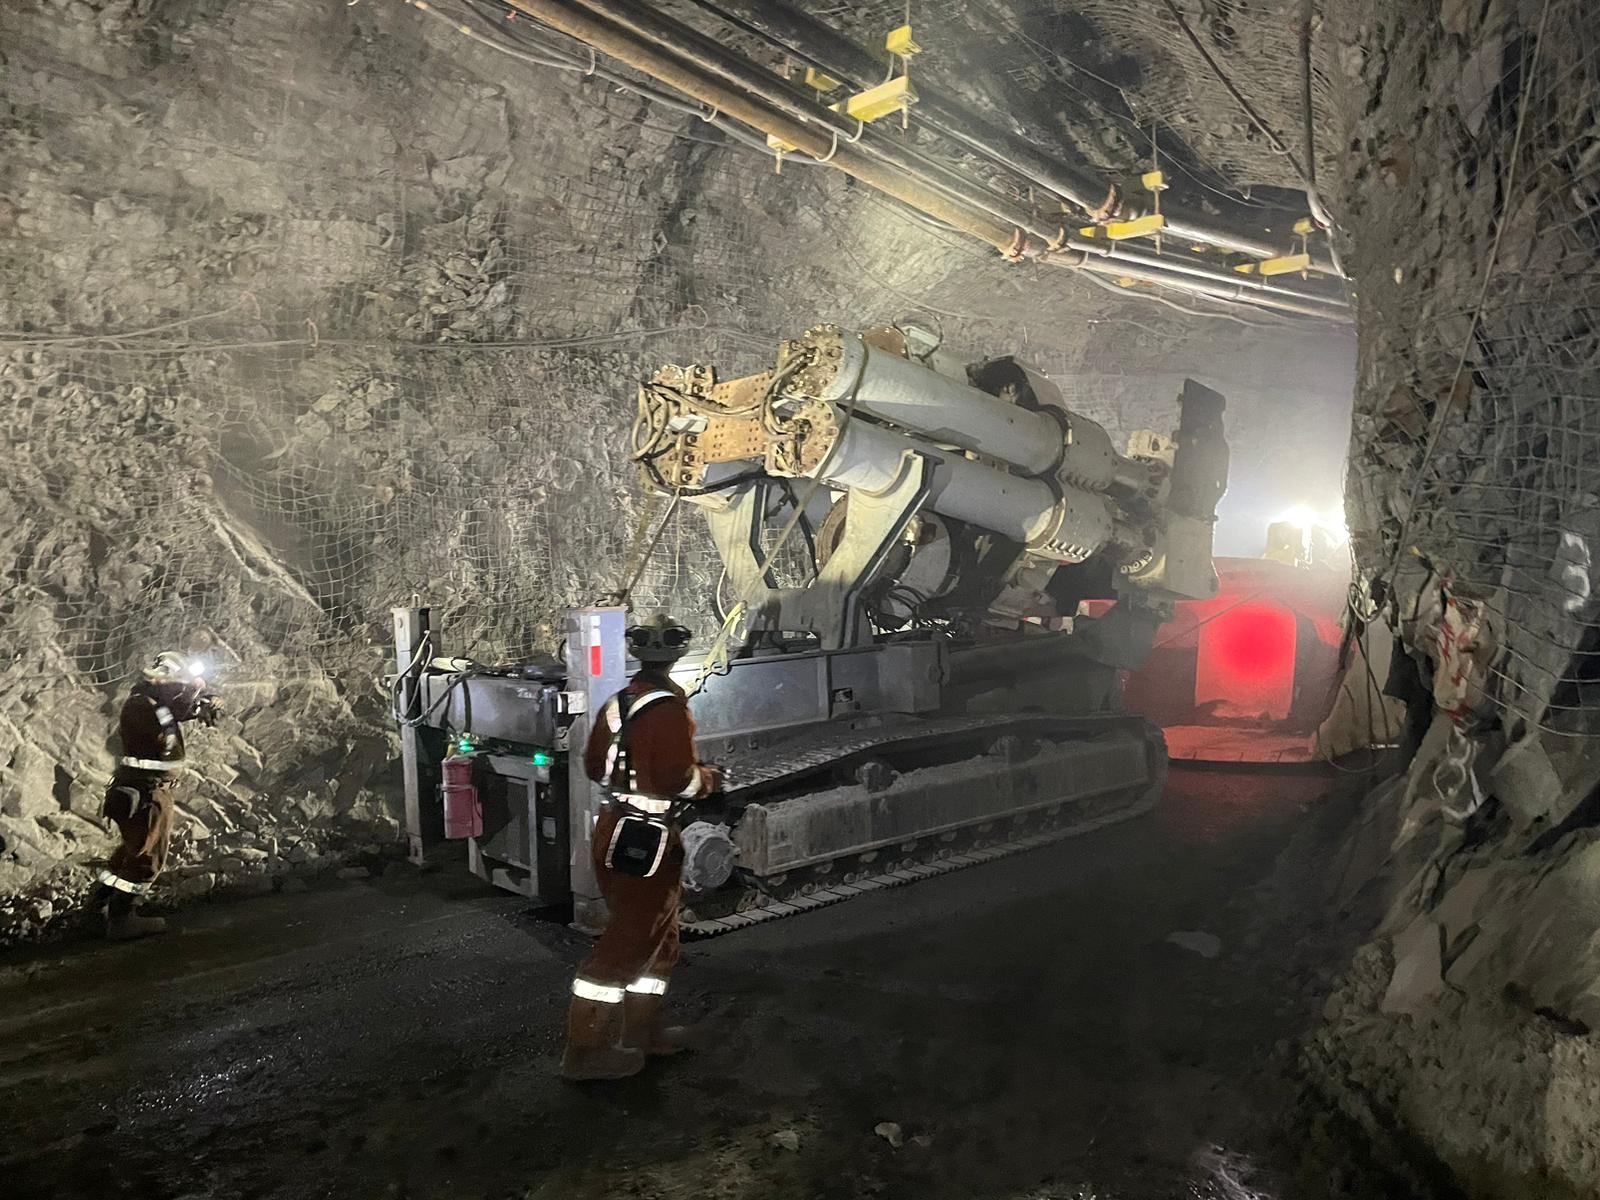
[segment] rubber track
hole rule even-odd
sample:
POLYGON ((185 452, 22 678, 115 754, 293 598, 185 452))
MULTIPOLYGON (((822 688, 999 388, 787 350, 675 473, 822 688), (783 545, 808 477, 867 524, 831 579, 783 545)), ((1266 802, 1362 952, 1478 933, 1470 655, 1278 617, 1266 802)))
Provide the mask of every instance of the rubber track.
POLYGON ((838 904, 864 894, 907 885, 1046 846, 1148 813, 1155 807, 1154 799, 1066 827, 924 863, 847 883, 835 884, 806 895, 784 900, 772 900, 751 909, 724 917, 682 924, 682 935, 693 940, 715 937, 767 922, 838 904))

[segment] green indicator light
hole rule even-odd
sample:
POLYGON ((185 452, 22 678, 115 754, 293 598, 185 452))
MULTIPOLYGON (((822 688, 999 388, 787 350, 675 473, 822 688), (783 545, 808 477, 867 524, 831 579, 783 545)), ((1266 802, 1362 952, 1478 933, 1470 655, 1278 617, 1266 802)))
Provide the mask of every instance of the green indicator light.
POLYGON ((554 756, 548 752, 542 751, 536 751, 533 755, 532 761, 535 766, 543 767, 547 767, 553 764, 554 760, 554 756))

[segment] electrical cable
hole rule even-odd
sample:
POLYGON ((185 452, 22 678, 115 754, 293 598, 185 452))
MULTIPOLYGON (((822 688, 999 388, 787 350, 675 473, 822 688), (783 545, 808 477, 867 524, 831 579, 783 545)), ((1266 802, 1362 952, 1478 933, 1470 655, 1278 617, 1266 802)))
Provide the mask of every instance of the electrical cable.
POLYGON ((1301 79, 1305 150, 1306 156, 1306 182, 1311 190, 1317 189, 1314 120, 1315 113, 1313 95, 1311 47, 1314 0, 1302 0, 1302 18, 1300 36, 1301 79))
MULTIPOLYGON (((693 397, 652 382, 642 386, 632 437, 634 445, 632 457, 648 470, 660 488, 671 491, 671 500, 654 537, 650 540, 628 582, 620 592, 614 594, 618 606, 627 604, 682 496, 704 495, 728 489, 763 475, 759 470, 740 474, 709 487, 691 488, 668 483, 654 467, 652 459, 665 452, 656 450, 669 431, 672 417, 657 421, 646 405, 647 392, 660 398, 662 411, 675 406, 683 406, 710 416, 736 415, 761 410, 764 427, 768 424, 768 413, 774 398, 785 382, 806 365, 808 358, 797 355, 773 373, 759 400, 736 409, 720 409, 698 403, 693 397), (647 429, 650 435, 641 445, 641 432, 647 429)), ((770 562, 760 571, 763 577, 770 562)), ((785 530, 784 540, 793 531, 785 530)))
POLYGON ((1334 233, 1337 223, 1325 206, 1317 181, 1316 167, 1315 116, 1313 84, 1312 49, 1315 0, 1303 0, 1301 37, 1300 43, 1305 150, 1307 158, 1306 198, 1314 220, 1324 228, 1329 258, 1339 278, 1348 278, 1339 254, 1334 233))
MULTIPOLYGON (((414 675, 431 643, 431 630, 424 633, 404 670, 397 672, 390 682, 390 701, 391 713, 396 723, 411 728, 416 728, 426 725, 430 717, 436 714, 447 701, 452 691, 470 672, 455 672, 443 692, 427 708, 413 716, 401 711, 400 697, 403 681, 408 677, 414 675)), ((414 693, 412 707, 415 707, 419 693, 414 693)))
MULTIPOLYGON (((715 109, 707 110, 664 91, 626 78, 599 66, 594 49, 587 46, 591 60, 587 65, 573 58, 563 50, 539 41, 524 32, 524 28, 510 25, 510 19, 518 14, 497 4, 506 15, 506 23, 494 21, 476 5, 478 0, 462 0, 477 17, 499 31, 514 29, 514 37, 525 44, 535 46, 550 58, 540 58, 519 54, 496 42, 473 34, 458 26, 458 30, 489 46, 554 68, 578 72, 587 77, 597 77, 624 91, 638 95, 670 110, 693 116, 715 127, 726 136, 770 158, 785 162, 792 161, 809 166, 821 162, 806 156, 785 156, 776 151, 762 139, 719 117, 715 109)), ((417 0, 403 0, 415 5, 417 0)))
MULTIPOLYGON (((1019 26, 1006 23, 1011 32, 1032 49, 1040 62, 1048 67, 1051 60, 1066 67, 1068 71, 1088 77, 1107 89, 1117 92, 1128 112, 1120 113, 1089 91, 1073 85, 1062 70, 1051 71, 1055 80, 1071 90, 1133 143, 1144 134, 1133 114, 1134 106, 1128 102, 1126 89, 1036 38, 1019 26)), ((1194 183, 1233 204, 1270 211, 1288 212, 1288 206, 1255 200, 1242 189, 1234 187, 1221 167, 1201 159, 1195 147, 1178 140, 1195 162, 1193 166, 1167 148, 1162 150, 1167 162, 1194 183), (1195 167, 1203 167, 1214 174, 1221 186, 1205 179, 1195 167)), ((991 5, 991 11, 1004 22, 1004 16, 991 5)))
POLYGON ((1275 131, 1268 126, 1196 34, 1174 0, 1162 0, 1165 6, 1184 34, 1245 114, 1268 141, 1273 150, 1284 157, 1299 178, 1304 182, 1309 182, 1306 172, 1291 149, 1275 131))
POLYGON ((632 593, 639 581, 652 555, 674 514, 682 494, 675 490, 669 500, 665 511, 654 535, 644 549, 637 566, 622 589, 616 593, 616 606, 625 607, 629 605, 632 593))

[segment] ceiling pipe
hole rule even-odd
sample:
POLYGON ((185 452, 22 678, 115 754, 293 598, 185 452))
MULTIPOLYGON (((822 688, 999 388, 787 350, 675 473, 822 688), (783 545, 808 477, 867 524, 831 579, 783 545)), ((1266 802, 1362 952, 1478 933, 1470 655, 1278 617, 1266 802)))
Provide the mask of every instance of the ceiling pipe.
POLYGON ((1349 312, 1309 300, 1289 300, 1252 293, 1246 286, 1231 280, 1209 281, 1199 278, 1187 280, 1184 285, 1174 285, 1171 273, 1125 259, 1097 257, 1080 249, 1048 253, 1043 260, 1049 264, 1115 278, 1127 278, 1223 300, 1244 302, 1258 308, 1327 320, 1349 321, 1349 312))
MULTIPOLYGON (((1112 183, 1066 166, 1006 131, 998 129, 964 107, 919 83, 915 118, 935 132, 961 144, 1074 205, 1097 221, 1112 215, 1134 217, 1151 210, 1136 197, 1119 195, 1112 183)), ((876 82, 886 62, 830 27, 778 0, 691 0, 698 8, 763 40, 811 66, 859 89, 876 82)), ((1265 260, 1287 253, 1287 247, 1227 227, 1169 204, 1164 211, 1167 231, 1181 239, 1265 260)), ((1331 257, 1312 252, 1311 268, 1321 273, 1342 276, 1331 257)))
MULTIPOLYGON (((1315 297, 1303 297, 1286 289, 1252 289, 1226 274, 1192 264, 1172 271, 1166 259, 1135 261, 1124 252, 1108 267, 1110 250, 1090 243, 1076 243, 1077 258, 1070 260, 1051 253, 1072 243, 1057 231, 1040 230, 1036 220, 1013 208, 1022 221, 996 220, 994 208, 1006 209, 1005 202, 985 195, 981 189, 956 177, 965 196, 958 198, 931 184, 918 173, 871 157, 838 136, 838 129, 821 121, 800 120, 775 107, 764 92, 758 96, 709 75, 701 63, 611 19, 605 8, 617 6, 617 0, 507 0, 512 6, 734 119, 835 166, 855 178, 960 231, 979 238, 1012 258, 1021 255, 1160 284, 1179 291, 1243 301, 1256 307, 1341 320, 1344 312, 1315 297), (1023 230, 1033 225, 1033 239, 1023 230)), ((762 82, 758 69, 751 83, 762 82)))
POLYGON ((1079 251, 1108 262, 1130 264, 1205 280, 1228 289, 1241 289, 1251 294, 1322 307, 1328 316, 1342 319, 1348 317, 1348 306, 1343 296, 1330 293, 1305 291, 1266 282, 1255 276, 1245 276, 1189 258, 1168 254, 1155 254, 1137 247, 1120 243, 1102 243, 1070 238, 1063 249, 1079 251))
POLYGON ((828 134, 941 190, 956 201, 977 208, 1039 240, 1039 249, 1062 244, 1065 216, 1052 223, 967 178, 941 162, 825 107, 812 89, 800 87, 730 51, 710 37, 634 0, 580 0, 584 7, 603 15, 607 20, 718 78, 721 82, 765 102, 789 118, 824 129, 828 134))
MULTIPOLYGON (((1041 153, 1035 147, 939 94, 918 85, 917 119, 938 133, 969 148, 1072 203, 1090 219, 1101 219, 1114 211, 1117 198, 1115 187, 1095 173, 1075 169, 1041 153)), ((750 32, 793 57, 860 90, 879 82, 889 60, 876 56, 812 16, 771 0, 692 0, 697 7, 726 22, 750 32)))
MULTIPOLYGON (((976 207, 1020 229, 1047 248, 1060 249, 1069 245, 1089 253, 1209 281, 1233 294, 1241 288, 1257 296, 1274 296, 1297 303, 1326 304, 1330 317, 1342 314, 1344 303, 1240 276, 1226 268, 1171 256, 1158 256, 1113 243, 1088 243, 1070 239, 1061 224, 1043 222, 1035 213, 1005 201, 940 164, 899 145, 865 137, 867 131, 823 106, 809 88, 801 88, 730 51, 711 38, 634 0, 579 0, 586 7, 599 12, 620 27, 716 75, 723 82, 773 105, 787 116, 810 124, 822 123, 832 134, 860 137, 859 147, 940 188, 953 198, 976 207)), ((1269 246, 1266 257, 1278 253, 1269 246)), ((1181 239, 1189 234, 1174 230, 1181 239)))
MULTIPOLYGON (((1164 207, 1164 235, 1188 243, 1201 243, 1217 249, 1230 251, 1263 260, 1284 255, 1290 251, 1284 246, 1200 223, 1178 211, 1174 211, 1164 207)), ((1310 270, 1342 278, 1332 261, 1311 250, 1310 270)))
POLYGON ((704 72, 641 40, 589 8, 568 0, 507 0, 516 9, 705 104, 712 109, 782 141, 815 158, 826 159, 847 174, 959 230, 981 239, 1005 254, 1015 246, 1018 230, 964 204, 959 204, 903 172, 867 156, 821 129, 786 117, 761 102, 708 78, 704 72))

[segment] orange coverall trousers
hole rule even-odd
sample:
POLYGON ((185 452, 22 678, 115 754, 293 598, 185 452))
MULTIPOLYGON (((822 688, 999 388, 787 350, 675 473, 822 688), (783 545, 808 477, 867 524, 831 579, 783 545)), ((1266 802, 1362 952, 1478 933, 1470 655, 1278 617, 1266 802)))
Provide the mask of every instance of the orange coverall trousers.
POLYGON ((608 805, 599 816, 590 846, 598 883, 609 909, 609 924, 577 971, 580 977, 596 983, 625 988, 646 976, 665 982, 680 959, 679 917, 682 889, 683 849, 677 823, 669 823, 669 836, 665 855, 656 873, 644 878, 621 874, 608 867, 604 861, 618 820, 624 815, 620 808, 608 805))

